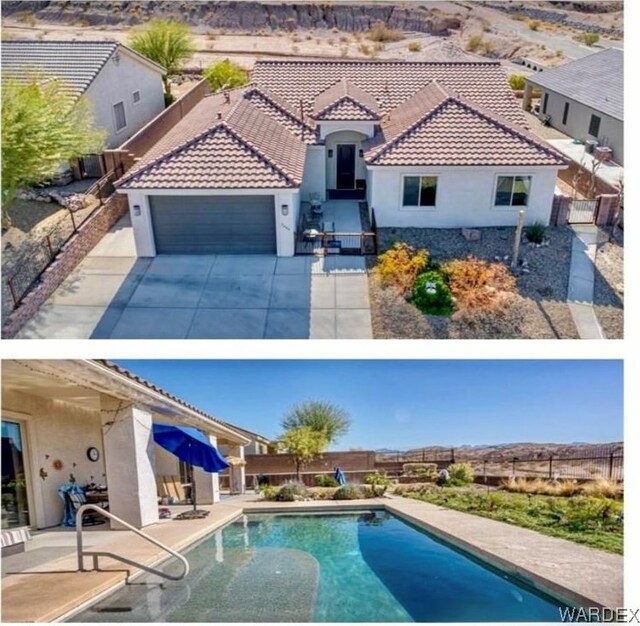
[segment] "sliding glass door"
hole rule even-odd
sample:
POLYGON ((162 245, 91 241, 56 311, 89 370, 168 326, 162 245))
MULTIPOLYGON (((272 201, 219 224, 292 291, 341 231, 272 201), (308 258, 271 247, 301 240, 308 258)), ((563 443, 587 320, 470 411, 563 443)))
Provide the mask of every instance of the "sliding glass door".
POLYGON ((19 423, 6 420, 2 420, 1 424, 2 446, 1 452, 2 456, 1 464, 2 468, 1 487, 2 491, 1 500, 1 529, 8 529, 30 525, 29 516, 26 485, 25 468, 26 461, 24 449, 22 428, 19 423))

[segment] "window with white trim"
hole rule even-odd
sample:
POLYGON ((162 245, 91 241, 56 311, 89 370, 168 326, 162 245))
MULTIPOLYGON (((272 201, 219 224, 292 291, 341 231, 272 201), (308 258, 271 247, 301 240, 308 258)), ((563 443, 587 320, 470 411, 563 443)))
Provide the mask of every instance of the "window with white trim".
POLYGON ((527 206, 531 183, 531 176, 498 176, 497 180, 495 198, 495 206, 527 206))
POLYGON ((403 207, 436 207, 437 176, 403 176, 403 207))
POLYGON ((132 95, 133 103, 136 104, 140 102, 141 98, 141 94, 139 90, 135 90, 132 95))
POLYGON ((114 114, 115 120, 115 126, 116 132, 121 130, 125 128, 127 124, 126 119, 124 103, 122 101, 113 105, 114 114))

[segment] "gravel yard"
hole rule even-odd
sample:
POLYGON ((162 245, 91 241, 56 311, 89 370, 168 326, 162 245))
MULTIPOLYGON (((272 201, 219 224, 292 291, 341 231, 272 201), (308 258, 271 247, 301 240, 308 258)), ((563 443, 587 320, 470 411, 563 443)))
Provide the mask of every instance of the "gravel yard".
MULTIPOLYGON (((370 295, 374 338, 534 338, 538 339, 579 338, 566 301, 571 251, 572 233, 567 227, 556 227, 547 229, 548 246, 537 247, 532 244, 522 244, 520 258, 526 262, 530 272, 518 276, 518 292, 501 312, 454 313, 450 318, 424 315, 392 290, 381 287, 374 272, 370 272, 370 295)), ((448 229, 378 228, 380 253, 397 241, 404 241, 415 247, 428 249, 434 260, 440 262, 454 258, 464 258, 470 254, 489 260, 510 260, 513 246, 514 228, 482 228, 482 240, 469 243, 461 234, 460 229, 448 229)))
POLYGON ((609 232, 600 228, 598 236, 598 244, 596 256, 596 263, 594 298, 594 309, 599 322, 606 337, 610 339, 622 339, 624 330, 624 316, 623 312, 624 284, 623 268, 624 264, 623 230, 618 229, 613 240, 609 242, 609 232))

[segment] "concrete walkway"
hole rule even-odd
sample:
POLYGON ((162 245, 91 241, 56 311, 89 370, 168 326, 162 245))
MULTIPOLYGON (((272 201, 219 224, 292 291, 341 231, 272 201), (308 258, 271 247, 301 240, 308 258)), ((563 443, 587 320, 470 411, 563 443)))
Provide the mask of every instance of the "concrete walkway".
MULTIPOLYGON (((173 549, 181 550, 233 520, 244 512, 305 512, 385 509, 448 542, 509 573, 521 576, 539 589, 584 606, 623 607, 623 557, 504 523, 396 496, 355 501, 323 501, 284 503, 263 502, 254 494, 226 498, 218 504, 200 507, 211 511, 205 520, 164 520, 144 530, 173 549)), ((107 557, 100 557, 100 571, 79 573, 74 553, 30 566, 17 568, 17 557, 7 568, 3 559, 2 602, 2 617, 5 622, 52 621, 74 613, 113 591, 143 572, 138 568, 107 557)), ((92 532, 86 532, 87 544, 99 545, 99 550, 121 555, 152 568, 166 557, 162 551, 127 531, 112 531, 91 542, 92 532)), ((67 545, 72 546, 76 534, 72 531, 48 533, 67 537, 67 545)), ((173 514, 190 507, 171 507, 173 514)))
POLYGON ((51 296, 20 332, 16 338, 64 339, 107 338, 130 339, 243 339, 248 338, 309 339, 371 339, 372 333, 366 265, 364 257, 336 256, 319 257, 303 256, 284 258, 267 255, 178 255, 137 258, 129 218, 125 217, 116 225, 51 296))
POLYGON ((593 308, 593 303, 595 268, 595 259, 598 230, 595 225, 573 225, 572 228, 574 232, 567 299, 569 308, 581 339, 601 339, 605 338, 593 308))

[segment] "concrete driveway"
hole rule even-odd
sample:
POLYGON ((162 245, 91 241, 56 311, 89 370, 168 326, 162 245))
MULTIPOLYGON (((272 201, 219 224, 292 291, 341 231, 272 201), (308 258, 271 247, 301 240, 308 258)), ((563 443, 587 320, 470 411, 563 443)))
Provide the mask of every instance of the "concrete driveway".
POLYGON ((46 302, 19 334, 17 338, 117 338, 146 339, 173 338, 241 339, 245 338, 320 339, 352 339, 372 337, 367 278, 364 258, 343 256, 278 258, 274 256, 209 255, 205 256, 159 256, 153 259, 135 258, 131 226, 125 217, 99 244, 46 302))

